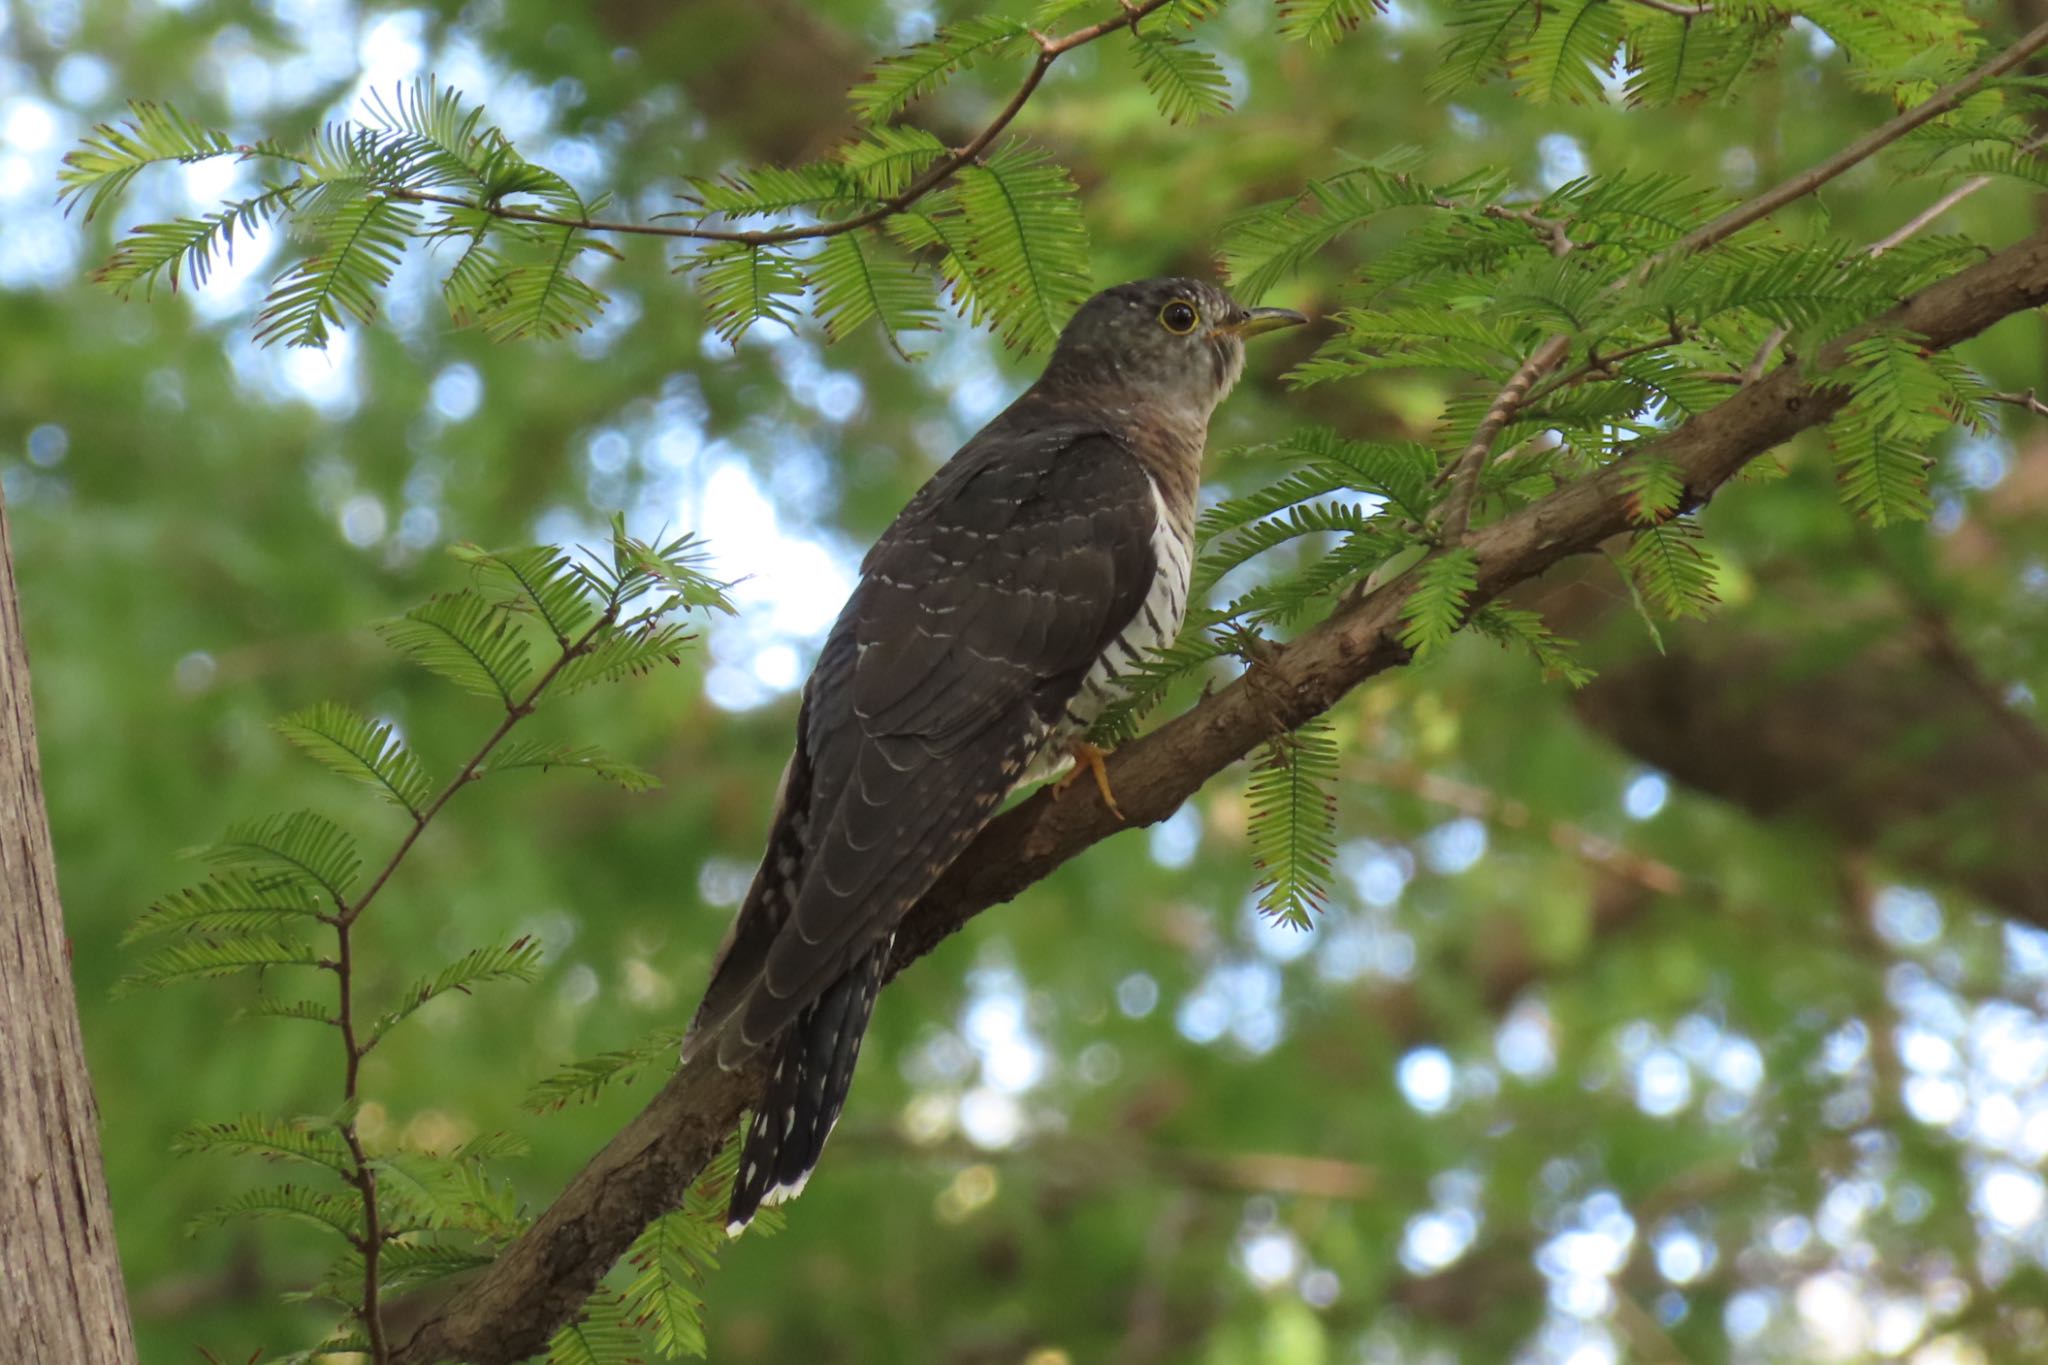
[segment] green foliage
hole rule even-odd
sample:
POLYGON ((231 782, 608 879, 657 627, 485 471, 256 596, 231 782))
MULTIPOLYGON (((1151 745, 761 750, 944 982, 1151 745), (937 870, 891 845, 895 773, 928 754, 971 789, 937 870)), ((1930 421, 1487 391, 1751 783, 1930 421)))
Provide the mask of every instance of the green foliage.
POLYGON ((1308 929, 1328 901, 1330 868, 1335 854, 1336 799, 1332 787, 1339 765, 1339 747, 1329 722, 1318 718, 1268 742, 1256 757, 1246 796, 1249 812, 1248 833, 1261 886, 1260 911, 1297 929, 1308 929))
POLYGON ((1403 629, 1401 639, 1403 646, 1419 654, 1446 643, 1467 618, 1467 596, 1477 585, 1477 561, 1472 551, 1452 548, 1423 560, 1414 572, 1414 585, 1402 605, 1403 629))
POLYGON ((1385 11, 1384 0, 1280 0, 1280 33, 1284 37, 1318 46, 1332 46, 1358 27, 1367 19, 1385 11))
POLYGON ((226 156, 279 163, 290 175, 201 216, 137 227, 96 275, 124 295, 162 279, 204 283, 216 261, 261 227, 280 224, 311 248, 271 289, 257 322, 258 341, 324 346, 335 326, 370 320, 404 253, 415 241, 468 240, 443 290, 458 323, 479 326, 494 339, 559 336, 586 327, 604 305, 604 295, 570 270, 586 251, 612 252, 578 227, 594 214, 561 176, 520 159, 507 138, 456 94, 428 80, 370 99, 367 122, 325 126, 295 150, 272 141, 240 146, 224 131, 200 127, 169 106, 134 102, 128 125, 101 124, 66 160, 62 194, 86 205, 88 218, 110 207, 143 170, 156 163, 226 156))
MULTIPOLYGON (((333 1009, 311 999, 262 997, 247 1014, 336 1025, 343 1047, 342 1110, 328 1119, 286 1119, 257 1114, 191 1127, 177 1140, 178 1151, 290 1160, 328 1173, 341 1189, 276 1184, 234 1196, 197 1219, 202 1229, 250 1217, 306 1222, 339 1234, 344 1244, 303 1298, 336 1305, 354 1322, 308 1355, 330 1354, 368 1328, 377 1297, 418 1287, 480 1265, 526 1226, 527 1214, 510 1184, 491 1175, 490 1163, 525 1151, 520 1140, 500 1134, 477 1138, 443 1154, 406 1139, 373 1141, 361 1125, 360 1063, 423 1005, 491 983, 534 981, 541 970, 541 947, 531 936, 469 951, 400 989, 373 1021, 361 996, 362 948, 351 931, 413 847, 417 836, 467 781, 513 768, 582 768, 635 791, 654 786, 653 777, 590 746, 507 736, 549 699, 675 661, 689 638, 672 617, 689 609, 730 610, 722 586, 702 573, 702 548, 688 535, 656 545, 631 538, 616 521, 608 554, 599 558, 544 545, 497 553, 459 546, 476 585, 435 599, 382 628, 387 642, 424 670, 501 706, 495 726, 453 782, 434 797, 425 770, 391 725, 334 702, 310 706, 277 722, 277 732, 331 771, 372 789, 408 814, 411 826, 361 894, 355 892, 362 866, 354 836, 326 817, 302 811, 242 822, 200 855, 223 868, 206 882, 158 901, 133 927, 129 938, 172 939, 133 968, 122 989, 257 968, 307 965, 325 970, 337 984, 333 1009), (330 953, 288 932, 316 925, 335 939, 330 953)), ((613 1358, 637 1341, 641 1318, 620 1316, 617 1297, 564 1337, 567 1347, 613 1358)), ((696 1332, 697 1300, 663 1296, 653 1336, 664 1344, 696 1332)), ((686 1258, 689 1272, 701 1279, 713 1261, 686 1258)))
POLYGON ((510 708, 532 674, 528 640, 513 618, 479 591, 467 589, 442 595, 376 628, 388 645, 422 667, 476 695, 497 700, 510 708))
MULTIPOLYGON (((1073 181, 1065 169, 1025 144, 1013 142, 988 158, 984 164, 963 170, 951 203, 959 217, 958 241, 967 249, 956 268, 975 282, 968 297, 955 285, 955 302, 977 323, 988 317, 1005 343, 1031 352, 1050 346, 1071 312, 1091 292, 1088 239, 1073 181), (990 302, 1005 297, 1016 301, 1013 307, 990 302)), ((957 253, 952 236, 947 247, 957 253)))
POLYGON ((1172 34, 1160 35, 1140 31, 1133 34, 1130 51, 1144 84, 1151 91, 1163 115, 1171 122, 1189 121, 1229 111, 1228 80, 1214 55, 1187 39, 1172 34))
POLYGON ((592 1058, 577 1061, 532 1084, 522 1103, 535 1112, 561 1108, 569 1104, 593 1101, 612 1083, 629 1083, 650 1066, 669 1065, 678 1054, 684 1037, 683 1029, 663 1029, 653 1033, 628 1048, 606 1052, 592 1058))
POLYGON ((1642 596, 1662 615, 1674 620, 1703 615, 1718 601, 1715 586, 1717 567, 1711 554, 1701 543, 1700 525, 1688 518, 1680 518, 1636 532, 1622 560, 1642 596))
POLYGON ((450 992, 468 993, 477 985, 507 981, 530 982, 538 978, 541 965, 541 946, 531 938, 522 937, 502 946, 472 949, 431 976, 416 981, 401 991, 396 1006, 378 1019, 369 1032, 369 1043, 374 1044, 399 1023, 433 999, 450 992))
MULTIPOLYGON (((737 1132, 687 1190, 683 1207, 648 1224, 624 1259, 634 1275, 624 1291, 624 1301, 633 1320, 650 1330, 655 1350, 665 1359, 708 1356, 702 1322, 705 1308, 701 1291, 730 1241, 723 1227, 728 1197, 737 1174, 742 1145, 737 1132)), ((782 1228, 782 1210, 771 1207, 761 1210, 748 1228, 749 1237, 771 1235, 782 1228)))
POLYGON ((280 1119, 251 1113, 228 1121, 193 1126, 185 1130, 173 1143, 173 1150, 183 1153, 224 1153, 293 1161, 346 1175, 352 1170, 352 1156, 335 1121, 327 1118, 280 1119))
POLYGON ((398 736, 395 727, 388 722, 374 721, 339 703, 323 702, 279 720, 275 728, 289 741, 330 770, 380 790, 384 796, 417 819, 430 795, 428 779, 417 758, 398 736))
POLYGON ((798 263, 787 253, 765 245, 742 243, 719 243, 702 250, 690 263, 691 272, 718 337, 734 344, 758 323, 772 322, 794 330, 795 314, 794 301, 805 285, 798 263))
POLYGON ((931 289, 907 264, 891 255, 885 238, 849 232, 830 239, 808 269, 808 279, 816 294, 816 310, 829 338, 838 341, 872 320, 877 320, 893 346, 900 332, 930 329, 936 317, 931 289))
POLYGON ((1034 42, 1029 26, 1015 19, 983 14, 940 29, 932 38, 903 52, 881 59, 870 78, 850 93, 856 112, 867 123, 880 123, 902 111, 906 105, 939 89, 955 72, 988 61, 1013 56, 1028 50, 1034 42))
POLYGON ((615 758, 594 746, 523 740, 513 740, 500 745, 489 759, 476 770, 478 776, 517 769, 537 769, 568 768, 586 771, 631 793, 652 791, 661 785, 659 778, 637 766, 615 758))
POLYGON ((309 811, 300 811, 232 824, 218 843, 196 851, 198 857, 218 865, 260 873, 268 885, 287 885, 319 891, 337 907, 346 901, 361 867, 354 838, 329 819, 309 811))
POLYGON ((1844 500, 1877 527, 1924 519, 1929 512, 1927 445, 1957 426, 1981 430, 1987 423, 1987 385, 1947 354, 1930 354, 1907 335, 1883 329, 1848 346, 1841 374, 1851 389, 1851 401, 1828 426, 1844 500))
POLYGON ((1575 642, 1554 634, 1537 611, 1493 603, 1482 608, 1470 618, 1473 628, 1507 648, 1519 648, 1527 652, 1544 671, 1546 677, 1560 679, 1573 688, 1583 687, 1597 675, 1574 655, 1575 642))
MULTIPOLYGON (((432 592, 468 586, 526 641, 528 687, 606 611, 608 586, 543 562, 531 574, 477 561, 458 582, 419 557, 416 533, 365 552, 330 529, 339 496, 426 507, 462 535, 512 540, 670 486, 650 443, 681 405, 725 455, 747 459, 782 513, 784 532, 863 543, 925 470, 953 358, 917 371, 857 344, 830 358, 868 398, 844 425, 813 415, 781 361, 752 345, 704 363, 695 281, 636 237, 621 260, 586 253, 604 235, 499 214, 596 215, 482 139, 487 124, 436 91, 423 112, 353 110, 378 145, 304 141, 339 86, 277 79, 228 132, 165 145, 239 176, 201 203, 172 158, 106 204, 115 257, 102 272, 116 293, 185 287, 231 250, 285 275, 394 173, 462 204, 402 201, 419 213, 393 309, 422 264, 471 336, 405 324, 354 349, 359 402, 318 408, 250 385, 206 312, 157 304, 115 311, 102 290, 21 283, 24 255, 0 297, 15 408, 69 435, 57 464, 20 460, 9 507, 87 1036, 103 1094, 122 1097, 105 1139, 147 1359, 206 1340, 241 1361, 259 1343, 323 1339, 301 1310, 247 1292, 249 1267, 347 1315, 333 1350, 360 1353, 364 1258, 321 1231, 361 1228, 360 1195, 323 1168, 264 1172, 246 1158, 164 1163, 162 1135, 198 1113, 300 1109, 341 1059, 332 971, 271 969, 289 943, 332 959, 335 900, 313 877, 236 865, 138 924, 139 959, 172 945, 197 967, 236 967, 190 940, 239 941, 261 975, 113 1006, 110 907, 149 900, 136 884, 164 833, 218 799, 312 806, 358 833, 351 904, 409 827, 307 764, 273 771, 245 752, 262 723, 323 693, 307 673, 398 727, 429 762, 437 795, 464 776, 574 766, 637 787, 658 752, 675 793, 658 810, 573 782, 487 784, 420 843, 357 937, 354 1022, 366 1032, 444 961, 547 922, 549 987, 455 994, 381 1042, 365 1073, 362 1133, 380 1209, 401 1232, 378 1250, 386 1294, 481 1265, 520 1211, 440 1162, 442 1135, 501 1124, 506 1079, 679 1019, 722 926, 703 867, 742 855, 786 755, 788 701, 728 715, 683 674, 647 701, 524 719, 481 764, 459 743, 456 690, 403 665, 376 673, 352 627, 432 592), (639 304, 573 346, 484 347, 550 309, 558 252, 577 251, 566 277, 639 304), (241 1189, 259 1226, 191 1243, 174 1235, 195 1212, 241 1189), (774 438, 802 422, 835 468, 795 495, 774 438), (485 397, 466 419, 446 417, 426 387, 450 365, 474 370, 485 397), (617 430, 634 452, 620 474, 581 453, 617 430), (226 1029, 231 1012, 324 1023, 317 1029, 226 1029)), ((698 1318, 703 1287, 670 1269, 647 1288, 714 1356, 916 1355, 916 1345, 1062 1350, 1076 1361, 1127 1350, 1129 1274, 1151 1230, 1190 1211, 1175 1259, 1229 1266, 1247 1206, 1345 1290, 1327 1310, 1292 1285, 1223 1288, 1177 1319, 1170 1353, 1195 1360, 1334 1360, 1372 1341, 1387 1356, 1504 1360, 1541 1350, 1548 1320, 1528 1249, 1571 1225, 1580 1200, 1625 1205, 1645 1246, 1685 1228, 1712 1242, 1714 1270, 1693 1284, 1634 1283, 1670 1340, 1628 1340, 1633 1311, 1568 1326, 1703 1362, 1745 1351, 1774 1362, 1815 1353, 1791 1307, 1804 1280, 1844 1268, 1817 1240, 1794 1266, 1767 1254, 1755 1229, 1813 1220, 1822 1194, 1849 1185, 1919 1218, 1867 1217, 1856 1245, 1875 1250, 1845 1270, 1872 1303, 1928 1303, 1906 1266, 1999 1264, 1973 1173, 2024 1158, 1899 1113, 1899 1030, 1946 1032, 1965 1057, 1955 1081, 1981 1092, 1971 1045, 1914 1009, 1971 1020, 2027 1003, 2031 939, 1942 889, 1940 938, 1923 951, 1842 927, 1840 850, 1812 821, 1750 823, 1670 772, 1671 801, 1652 821, 1618 808, 1638 761, 1587 735, 1600 693, 1576 706, 1536 671, 1576 681, 1585 664, 1549 625, 1594 641, 1606 684, 1627 687, 1646 647, 1613 624, 1628 596, 1570 578, 1544 586, 1547 621, 1499 601, 1470 614, 1498 645, 1382 674, 1342 714, 1342 866, 1404 869, 1397 900, 1361 877, 1328 877, 1329 918, 1278 981, 1278 1043, 1202 1045, 1176 1027, 1209 974, 1257 951, 1237 936, 1246 872, 1243 801, 1200 796, 1171 831, 1192 857, 1090 857, 1025 915, 990 917, 949 967, 883 1006, 851 1107, 811 1196, 800 1247, 748 1242, 698 1318), (950 1121, 958 1087, 919 1070, 954 1020, 956 974, 990 959, 1014 961, 1051 1065, 1023 1104, 1033 1120, 1017 1151, 973 1153, 925 1124, 950 1121), (1500 1288, 1478 1295, 1418 1295, 1394 1252, 1422 1204, 1389 1190, 1466 1197, 1480 1230, 1448 1279, 1500 1288), (919 1295, 910 1347, 863 1259, 878 1230, 934 1253, 899 1267, 919 1295), (1457 1069, 1442 1113, 1424 1114, 1392 1086, 1402 1051, 1428 1039, 1457 1069), (1693 1102, 1668 1117, 1633 1102, 1637 1043, 1690 1071, 1693 1102), (1488 853, 1469 872, 1439 866, 1432 831, 1457 816, 1486 821, 1488 853), (1374 1198, 1270 1187, 1354 1162, 1371 1169, 1374 1198), (1773 1304, 1768 1331, 1730 1346, 1720 1306, 1734 1294, 1773 1304), (1094 1017, 1128 974, 1162 986, 1162 1009, 1094 1017), (1134 1095, 1162 1094, 1163 1125, 1126 1120, 1134 1095), (1509 1039, 1542 1038, 1544 1062, 1507 1066, 1509 1039), (1030 1340, 987 1321, 998 1299, 1030 1340)), ((1519 16, 1443 102, 1424 89, 1446 27, 1488 20, 1488 1, 1421 0, 1335 57, 1319 50, 1363 5, 1291 4, 1262 29, 1246 9, 1174 3, 1138 26, 1216 53, 1242 96, 1228 123, 1167 127, 1123 27, 1060 61, 1009 131, 1054 152, 1087 199, 1088 271, 1100 279, 1197 272, 1218 244, 1217 223, 1263 198, 1289 195, 1264 285, 1319 331, 1259 345, 1217 442, 1282 439, 1205 467, 1206 601, 1101 723, 1121 736, 1172 712, 1371 583, 1399 584, 1442 524, 1440 473, 1470 440, 1509 372, 1554 333, 1570 351, 1496 442, 1473 512, 1475 529, 1617 459, 1639 525, 1663 527, 1685 498, 1649 441, 1739 393, 1750 369, 1806 365, 1841 333, 2023 228, 2038 86, 2004 82, 1814 198, 1706 252, 1657 258, 1759 181, 1792 173, 1967 61, 1989 9, 1718 2, 1695 19, 1625 0, 1611 79, 1588 84, 1596 57, 1545 71, 1528 54, 1612 16, 1574 3, 1493 7, 1519 16), (1373 166, 1411 181, 1401 195, 1323 201, 1294 189, 1397 142, 1429 149, 1373 166), (1867 261, 1863 248, 1980 172, 2002 180, 1867 261), (1550 136, 1571 137, 1598 174, 1551 187, 1550 136), (1331 343, 1296 374, 1324 388, 1275 393, 1266 368, 1331 343), (1277 523, 1229 572, 1218 564, 1254 527, 1277 523)), ((768 292, 790 322, 824 335, 892 327, 942 287, 983 323, 1060 313, 981 267, 946 147, 986 128, 1032 71, 1028 38, 934 77, 913 120, 844 130, 809 116, 859 36, 896 31, 901 15, 870 3, 811 27, 770 24, 759 46, 688 6, 637 15, 629 59, 587 15, 511 6, 482 28, 451 9, 419 31, 430 66, 473 42, 494 87, 536 108, 530 151, 586 145, 620 206, 606 215, 679 231, 790 233, 884 212, 866 226, 817 241, 764 242, 794 275, 768 292)), ((1948 439, 1889 392, 1969 422, 1981 409, 1909 339, 1870 360, 1834 437, 1839 468, 1886 439, 1877 503, 1909 508, 1929 485, 1963 518, 1952 541, 1903 524, 1875 538, 1922 569, 1994 691, 2044 687, 2026 520, 1931 460, 1948 439)), ((1710 546, 1726 620, 1664 628, 1673 651, 1698 657, 1727 632, 1784 634, 1823 681, 1842 656, 1825 617, 1917 649, 1919 633, 1846 547, 1826 451, 1803 437, 1783 453, 1789 478, 1732 489, 1705 529, 1660 534, 1637 581, 1710 546)), ((73 45, 107 62, 117 91, 160 92, 186 110, 223 108, 219 75, 295 41, 295 24, 218 37, 197 10, 93 8, 73 45)), ((1926 1317, 1960 1355, 2020 1357, 2026 1270, 1962 1314, 1926 1317)), ((538 1153, 517 1169, 536 1205, 614 1126, 618 1102, 547 1119, 538 1153)), ((642 1271, 624 1266, 566 1349, 654 1359, 627 1292, 642 1271)), ((2041 373, 2040 338, 2024 324, 1999 329, 1967 353, 2002 390, 2041 373)), ((570 1070, 559 1095, 673 1066, 676 1035, 570 1070)), ((1047 33, 1116 21, 1114 0, 1001 7, 1047 33)), ((105 116, 26 64, 23 93, 60 111, 59 128, 105 116)), ((1981 848, 1999 804, 1899 843, 1981 848)), ((2027 426, 1991 437, 2014 471, 2027 426)), ((1893 878, 1892 841, 1854 861, 1893 878)), ((615 625, 673 592, 651 585, 615 625)))

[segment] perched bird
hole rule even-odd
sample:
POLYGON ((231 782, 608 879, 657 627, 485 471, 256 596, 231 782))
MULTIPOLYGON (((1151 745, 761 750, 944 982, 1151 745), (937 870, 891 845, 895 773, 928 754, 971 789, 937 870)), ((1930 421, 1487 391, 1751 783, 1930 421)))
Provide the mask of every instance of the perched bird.
POLYGON ((874 546, 803 690, 796 746, 780 784, 765 855, 724 943, 682 1053, 685 1063, 707 1053, 729 1070, 770 1049, 773 1076, 746 1133, 727 1228, 736 1234, 760 1207, 800 1193, 841 1110, 898 924, 1021 783, 1052 775, 1071 758, 1087 764, 1114 809, 1099 752, 1082 741, 1090 725, 1146 651, 1175 638, 1186 613, 1201 461, 1210 414, 1242 374, 1245 337, 1306 321, 1291 310, 1241 307, 1217 287, 1187 278, 1163 278, 1118 285, 1089 299, 1064 330, 1041 378, 961 448, 918 492, 874 546))

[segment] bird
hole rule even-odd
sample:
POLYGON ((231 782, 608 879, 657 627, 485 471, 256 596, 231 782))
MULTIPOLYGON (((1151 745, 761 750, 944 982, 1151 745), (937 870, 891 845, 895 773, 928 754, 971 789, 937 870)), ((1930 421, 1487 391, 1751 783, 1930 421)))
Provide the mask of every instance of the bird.
POLYGON ((1116 809, 1099 750, 1084 741, 1089 728, 1152 648, 1172 643, 1186 616, 1202 458, 1210 415, 1243 374, 1245 339, 1308 320, 1290 309, 1242 306, 1208 282, 1173 276, 1120 284, 1089 297, 1060 333, 1040 378, 941 465, 874 544, 801 692, 795 748, 778 784, 764 856, 713 963, 708 987, 681 1048, 685 1066, 704 1056, 733 1071, 766 1053, 771 1077, 743 1135, 727 1230, 737 1236, 759 1209, 801 1193, 842 1108, 899 922, 1021 785, 1091 770, 1106 803, 1116 809))

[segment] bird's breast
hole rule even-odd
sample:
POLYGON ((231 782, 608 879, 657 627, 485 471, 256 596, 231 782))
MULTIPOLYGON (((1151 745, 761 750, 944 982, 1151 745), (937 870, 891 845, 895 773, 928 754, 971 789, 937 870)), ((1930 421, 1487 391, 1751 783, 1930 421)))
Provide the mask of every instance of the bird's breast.
POLYGON ((1172 516, 1156 482, 1147 474, 1155 513, 1151 540, 1155 569, 1149 589, 1135 614, 1110 641, 1085 678, 1068 717, 1085 730, 1123 690, 1123 684, 1151 652, 1174 642, 1186 617, 1193 555, 1192 535, 1172 516))

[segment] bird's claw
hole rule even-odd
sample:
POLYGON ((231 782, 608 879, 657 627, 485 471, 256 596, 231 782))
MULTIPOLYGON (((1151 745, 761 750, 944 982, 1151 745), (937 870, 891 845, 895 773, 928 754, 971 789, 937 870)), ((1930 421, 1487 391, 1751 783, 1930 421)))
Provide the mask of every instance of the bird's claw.
POLYGON ((1055 784, 1055 795, 1062 794, 1077 782, 1085 769, 1091 774, 1106 806, 1122 823, 1126 818, 1115 800, 1103 759, 1107 751, 1083 740, 1075 740, 1068 746, 1075 761, 1074 767, 1055 784))

